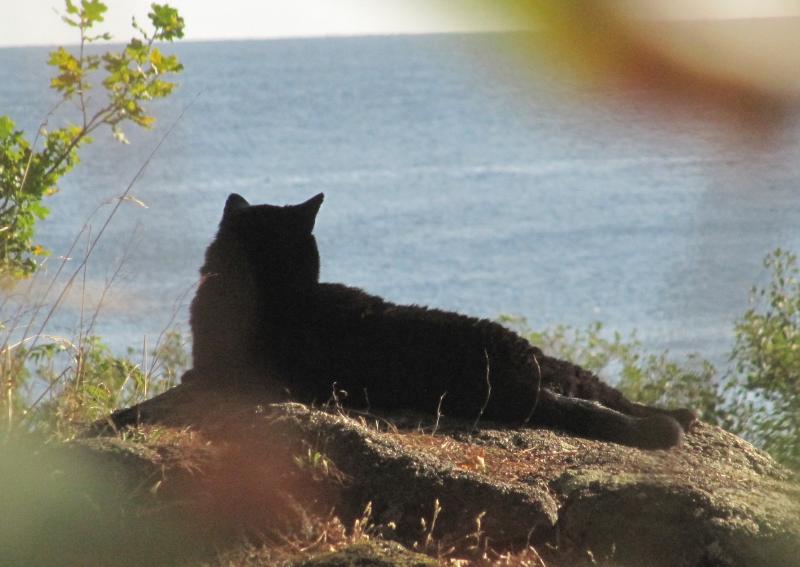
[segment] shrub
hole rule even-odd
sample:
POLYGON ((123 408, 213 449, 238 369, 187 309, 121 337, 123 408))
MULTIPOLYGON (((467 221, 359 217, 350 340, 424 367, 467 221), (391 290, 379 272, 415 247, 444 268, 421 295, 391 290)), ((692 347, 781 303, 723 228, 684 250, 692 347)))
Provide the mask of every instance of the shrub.
POLYGON ((584 330, 561 326, 543 331, 530 331, 524 319, 506 316, 500 320, 516 328, 531 342, 550 355, 569 360, 596 373, 618 388, 628 397, 639 402, 667 407, 687 407, 695 410, 704 421, 721 426, 744 437, 768 452, 779 462, 800 470, 800 269, 794 254, 778 249, 766 256, 763 263, 770 276, 767 284, 751 288, 750 308, 735 322, 735 341, 730 357, 730 366, 721 370, 696 353, 677 361, 667 351, 657 354, 647 353, 634 333, 626 339, 616 332, 609 339, 600 322, 593 323, 584 330))
POLYGON ((794 254, 778 249, 764 258, 764 266, 770 273, 770 279, 765 285, 752 287, 750 299, 750 307, 736 323, 735 342, 731 357, 733 367, 727 391, 730 398, 731 413, 735 416, 734 429, 771 453, 778 460, 795 468, 800 468, 800 269, 794 254))
POLYGON ((173 330, 164 334, 161 340, 148 352, 140 353, 140 362, 133 361, 136 354, 133 349, 128 349, 128 356, 118 356, 97 336, 83 337, 78 345, 64 340, 49 342, 19 354, 27 363, 15 373, 15 378, 0 406, 5 406, 8 427, 30 431, 36 431, 61 438, 68 438, 82 425, 106 416, 118 408, 133 405, 160 393, 175 385, 181 373, 186 369, 188 358, 183 337, 179 331, 173 330))
POLYGON ((692 354, 682 361, 674 360, 667 351, 657 354, 647 353, 634 333, 625 340, 617 331, 609 339, 600 322, 594 322, 584 330, 561 325, 542 331, 531 331, 524 319, 505 316, 500 321, 512 325, 531 343, 541 348, 549 355, 571 361, 595 373, 618 388, 628 397, 639 402, 667 407, 689 407, 697 411, 701 418, 710 423, 722 425, 728 423, 723 407, 724 401, 721 395, 717 370, 713 364, 696 354, 692 354))
POLYGON ((108 126, 117 140, 128 143, 120 126, 128 121, 148 129, 155 121, 142 105, 147 101, 168 96, 176 86, 163 77, 182 71, 182 66, 177 57, 165 55, 154 45, 155 41, 172 41, 183 36, 184 22, 176 10, 166 5, 152 4, 148 16, 153 29, 149 33, 134 20, 132 24, 140 36, 132 39, 120 52, 111 51, 101 54, 89 53, 88 46, 100 39, 111 39, 108 33, 93 34, 95 25, 103 21, 107 6, 99 0, 81 0, 79 7, 70 0, 65 0, 66 11, 61 20, 79 31, 80 45, 76 55, 61 47, 50 53, 48 64, 57 70, 49 85, 62 97, 47 115, 31 144, 9 116, 0 115, 0 275, 19 277, 31 274, 38 266, 37 258, 47 254, 47 250, 33 242, 36 221, 45 219, 50 212, 41 201, 58 191, 58 181, 79 162, 78 148, 91 142, 91 135, 101 127, 108 126), (79 116, 78 122, 48 130, 48 124, 67 103, 76 105, 79 116), (89 96, 92 86, 91 82, 101 74, 106 99, 95 109, 89 96))

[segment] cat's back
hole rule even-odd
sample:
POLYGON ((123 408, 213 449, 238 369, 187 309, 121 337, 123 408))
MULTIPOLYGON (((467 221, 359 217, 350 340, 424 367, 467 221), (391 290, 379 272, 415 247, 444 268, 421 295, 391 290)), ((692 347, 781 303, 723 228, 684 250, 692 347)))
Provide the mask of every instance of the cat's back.
POLYGON ((371 313, 381 313, 394 305, 378 296, 370 294, 359 288, 336 283, 320 283, 315 293, 314 308, 322 312, 338 313, 345 316, 356 316, 361 317, 371 313))
POLYGON ((358 288, 335 283, 321 283, 318 288, 312 309, 316 311, 320 318, 327 318, 357 321, 364 323, 383 323, 391 327, 401 326, 405 324, 416 324, 422 326, 458 326, 475 327, 492 322, 452 312, 440 310, 414 304, 397 304, 358 288))
POLYGON ((485 349, 505 343, 509 347, 526 348, 530 345, 515 333, 496 322, 449 311, 412 304, 406 305, 394 303, 354 287, 331 283, 319 284, 316 300, 313 304, 314 318, 313 325, 324 332, 344 333, 350 336, 363 335, 362 342, 387 342, 396 347, 404 345, 423 345, 427 348, 437 345, 441 347, 459 344, 465 349, 485 349))
POLYGON ((287 375, 303 377, 289 386, 300 399, 324 399, 331 393, 331 383, 350 393, 351 401, 358 403, 363 392, 368 392, 369 402, 382 407, 406 407, 433 412, 444 391, 449 393, 447 406, 453 415, 477 412, 484 400, 487 367, 491 367, 492 376, 499 382, 523 381, 536 385, 538 381, 530 362, 531 347, 524 339, 495 322, 461 314, 414 305, 399 305, 358 289, 339 284, 320 284, 310 305, 312 313, 295 336, 298 342, 283 350, 281 357, 290 356, 286 363, 287 375))

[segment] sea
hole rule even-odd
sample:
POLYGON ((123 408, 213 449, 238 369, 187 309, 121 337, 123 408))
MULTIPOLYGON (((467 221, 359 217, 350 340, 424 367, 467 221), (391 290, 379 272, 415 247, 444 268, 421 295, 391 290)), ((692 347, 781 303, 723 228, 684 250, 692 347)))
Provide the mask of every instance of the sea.
MULTIPOLYGON (((205 249, 214 236, 226 197, 235 191, 253 203, 288 204, 325 192, 315 231, 322 259, 321 280, 354 285, 395 302, 420 304, 486 318, 515 314, 535 329, 603 323, 605 332, 635 333, 648 351, 670 350, 677 358, 693 351, 722 364, 730 352, 735 321, 747 310, 751 286, 766 279, 762 258, 777 247, 800 252, 800 129, 795 120, 769 135, 732 126, 723 111, 703 102, 668 105, 642 85, 608 87, 571 78, 553 61, 547 64, 514 50, 515 34, 450 34, 181 43, 162 48, 178 55, 185 66, 174 96, 148 105, 157 122, 151 132, 125 126, 130 145, 119 144, 103 131, 81 153, 82 163, 64 178, 58 194, 45 200, 52 213, 39 227, 37 240, 53 252, 36 281, 1 291, 8 297, 44 293, 63 257, 70 255, 60 277, 72 275, 120 196, 146 164, 101 237, 70 292, 48 322, 44 333, 69 337, 93 318, 92 330, 119 351, 153 342, 164 329, 179 325, 187 332, 188 309, 205 249)), ((47 48, 0 48, 0 111, 34 133, 57 98, 48 88, 47 48)), ((48 128, 64 119, 48 117, 48 128)))

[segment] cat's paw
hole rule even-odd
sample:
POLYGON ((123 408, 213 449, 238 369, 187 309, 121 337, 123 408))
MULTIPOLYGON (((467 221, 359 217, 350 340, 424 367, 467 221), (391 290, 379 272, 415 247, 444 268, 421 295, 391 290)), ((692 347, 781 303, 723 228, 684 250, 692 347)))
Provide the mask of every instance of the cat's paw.
POLYGON ((638 419, 635 430, 634 438, 630 440, 632 445, 644 449, 666 449, 683 446, 684 429, 677 420, 665 415, 654 415, 638 419))
POLYGON ((697 413, 689 409, 682 408, 669 411, 671 417, 677 421, 685 432, 689 432, 693 426, 699 420, 697 413))
POLYGON ((189 369, 181 376, 180 381, 183 384, 191 383, 192 382, 196 382, 198 378, 198 373, 193 369, 189 369))

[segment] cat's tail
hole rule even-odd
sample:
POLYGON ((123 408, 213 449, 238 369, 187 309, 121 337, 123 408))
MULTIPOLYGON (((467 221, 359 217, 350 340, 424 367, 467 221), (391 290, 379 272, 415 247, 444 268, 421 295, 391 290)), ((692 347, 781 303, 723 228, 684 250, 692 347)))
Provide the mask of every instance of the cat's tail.
POLYGON ((597 376, 591 372, 570 362, 542 355, 540 359, 543 370, 543 387, 560 394, 583 399, 597 401, 607 408, 617 411, 632 417, 641 418, 660 416, 665 416, 671 418, 680 424, 684 432, 688 432, 698 420, 698 415, 694 411, 687 409, 664 409, 646 405, 627 399, 621 391, 604 382, 597 376))
POLYGON ((665 415, 652 415, 645 417, 633 417, 605 407, 596 402, 564 396, 544 388, 540 391, 537 409, 531 422, 535 424, 553 428, 587 438, 614 442, 643 449, 667 449, 682 446, 684 434, 681 425, 672 417, 665 415))

